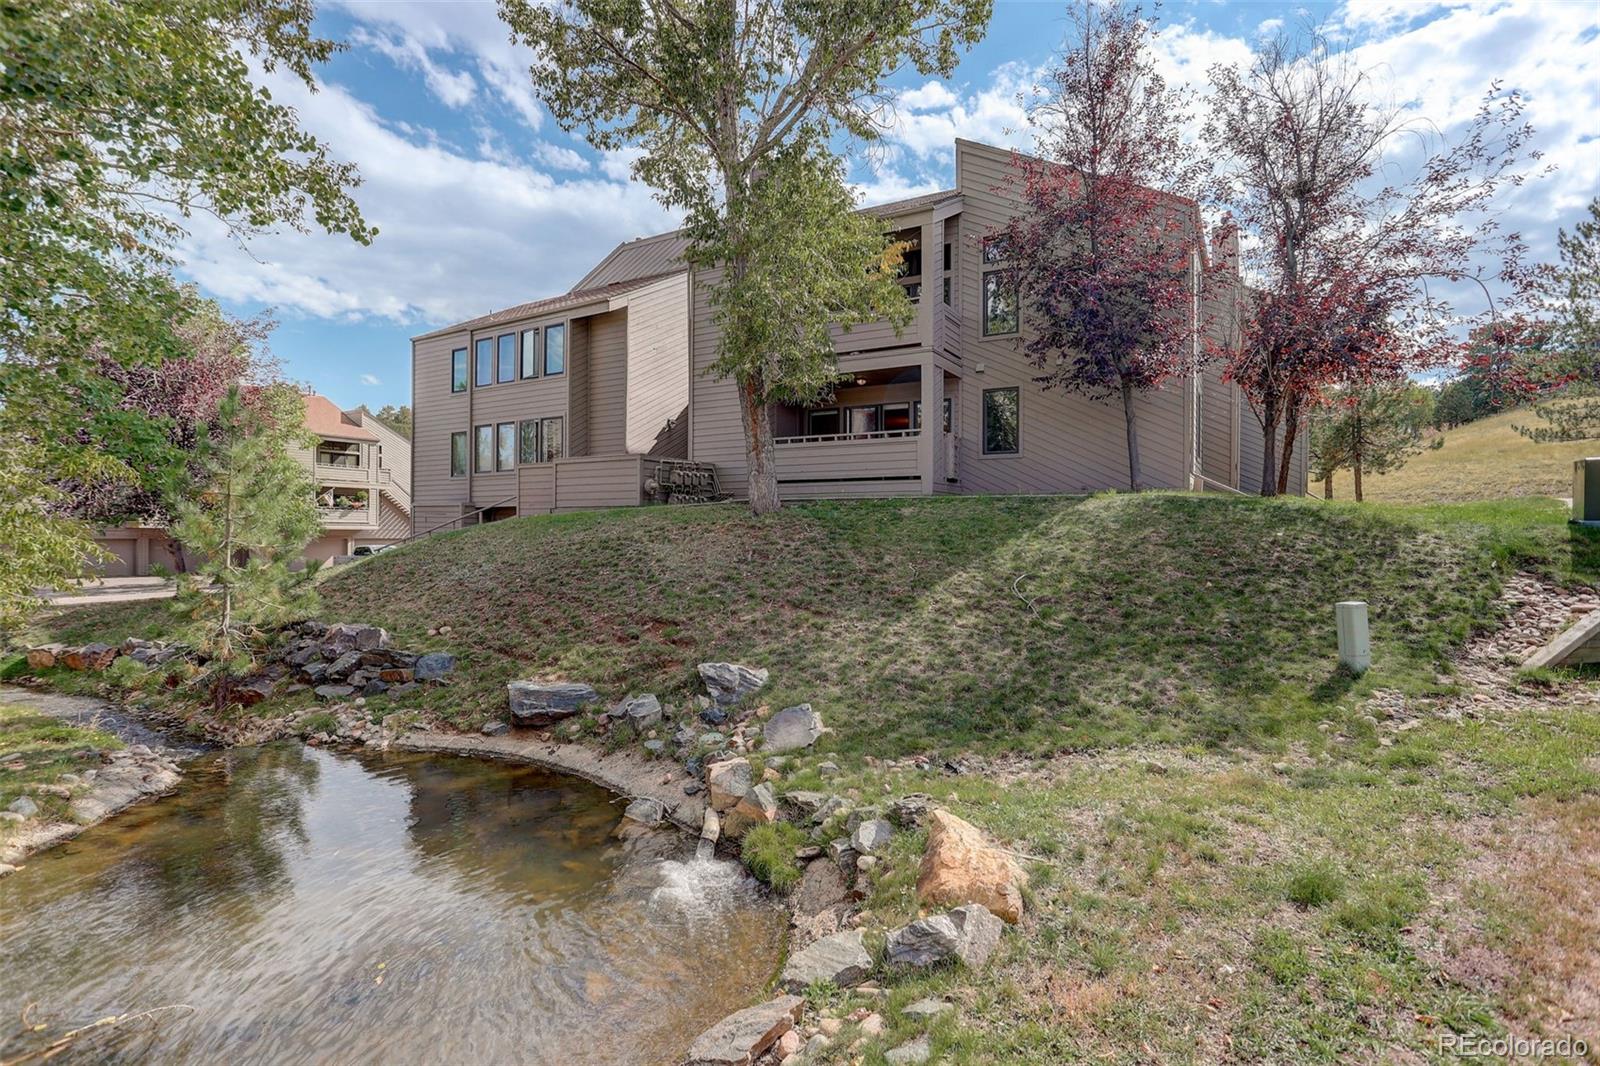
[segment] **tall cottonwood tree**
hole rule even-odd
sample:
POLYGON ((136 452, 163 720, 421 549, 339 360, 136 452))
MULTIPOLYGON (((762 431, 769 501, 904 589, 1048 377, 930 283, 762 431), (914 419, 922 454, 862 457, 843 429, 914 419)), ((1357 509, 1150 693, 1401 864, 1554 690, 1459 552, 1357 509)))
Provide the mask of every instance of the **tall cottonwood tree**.
POLYGON ((1120 402, 1124 417, 1130 489, 1139 490, 1142 480, 1135 397, 1198 365, 1198 325, 1194 302, 1202 280, 1197 242, 1202 228, 1194 201, 1205 167, 1183 130, 1189 118, 1185 97, 1158 74, 1150 48, 1154 25, 1135 5, 1079 0, 1069 7, 1070 36, 1029 111, 1040 158, 1020 158, 1022 210, 998 233, 1014 263, 1021 297, 1031 311, 1026 351, 1041 373, 1040 385, 1120 402))
POLYGON ((897 258, 878 221, 854 214, 833 145, 840 135, 869 141, 879 136, 890 113, 881 89, 888 75, 907 65, 925 74, 949 75, 961 50, 979 39, 988 21, 992 0, 555 0, 500 0, 500 15, 536 55, 531 75, 534 91, 564 129, 579 129, 597 149, 638 149, 634 170, 665 205, 685 211, 689 262, 705 271, 721 335, 715 370, 737 384, 746 439, 750 504, 756 514, 780 505, 769 403, 809 399, 836 379, 836 362, 826 328, 886 317, 902 325, 911 314, 891 275, 897 258))
POLYGON ((1255 288, 1227 373, 1245 392, 1264 434, 1262 493, 1273 496, 1285 484, 1302 415, 1333 385, 1359 387, 1403 371, 1458 362, 1467 330, 1529 300, 1534 280, 1520 235, 1502 230, 1493 210, 1500 193, 1527 180, 1533 158, 1520 95, 1491 84, 1477 112, 1454 143, 1444 145, 1399 111, 1376 106, 1373 79, 1320 33, 1308 30, 1263 41, 1249 69, 1212 68, 1212 105, 1204 136, 1220 167, 1212 196, 1231 210, 1246 234, 1248 273, 1255 288), (1450 290, 1465 290, 1477 311, 1458 311, 1450 290), (1373 345, 1363 333, 1388 330, 1397 343, 1373 345), (1492 281, 1504 290, 1500 308, 1486 298, 1492 281))
POLYGON ((77 554, 52 552, 53 566, 41 570, 15 552, 0 552, 0 585, 55 584, 72 577, 94 551, 85 526, 71 524, 46 497, 54 480, 136 480, 131 464, 92 445, 94 416, 121 403, 121 384, 101 371, 106 358, 124 367, 153 364, 185 353, 179 326, 191 316, 187 296, 170 276, 174 250, 197 212, 220 221, 240 240, 282 224, 344 233, 365 244, 373 235, 348 191, 360 182, 354 166, 334 159, 327 146, 299 127, 296 113, 257 86, 251 68, 285 72, 314 89, 313 68, 338 47, 312 32, 312 0, 12 0, 0 6, 0 417, 0 452, 31 455, 30 467, 48 472, 30 483, 36 499, 15 511, 21 535, 76 542, 77 554))

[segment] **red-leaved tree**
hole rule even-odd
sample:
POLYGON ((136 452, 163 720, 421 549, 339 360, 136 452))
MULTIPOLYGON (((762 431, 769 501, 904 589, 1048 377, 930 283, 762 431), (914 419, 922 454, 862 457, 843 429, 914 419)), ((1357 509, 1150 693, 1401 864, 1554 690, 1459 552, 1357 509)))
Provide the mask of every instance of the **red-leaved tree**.
POLYGON ((1078 0, 1069 8, 1070 35, 1030 111, 1040 158, 1017 157, 1022 208, 991 240, 1000 240, 1012 261, 1029 328, 1024 348, 1041 373, 1037 383, 1101 400, 1120 400, 1125 418, 1130 489, 1142 486, 1135 397, 1193 369, 1197 360, 1196 288, 1201 283, 1200 224, 1195 202, 1183 194, 1195 191, 1205 171, 1185 134, 1186 100, 1159 76, 1149 50, 1154 25, 1133 5, 1078 0))
POLYGON ((1526 149, 1531 135, 1520 96, 1491 85, 1479 109, 1454 144, 1442 144, 1402 112, 1377 106, 1372 79, 1316 30, 1264 41, 1247 71, 1220 66, 1210 71, 1214 94, 1204 136, 1220 165, 1212 195, 1229 207, 1245 234, 1247 274, 1254 289, 1225 373, 1244 391, 1264 434, 1262 493, 1284 491, 1302 416, 1334 384, 1356 389, 1407 372, 1458 362, 1469 330, 1529 301, 1536 281, 1519 234, 1502 231, 1492 210, 1501 192, 1526 180, 1537 154, 1526 149), (1499 305, 1490 296, 1492 282, 1502 290, 1499 305))

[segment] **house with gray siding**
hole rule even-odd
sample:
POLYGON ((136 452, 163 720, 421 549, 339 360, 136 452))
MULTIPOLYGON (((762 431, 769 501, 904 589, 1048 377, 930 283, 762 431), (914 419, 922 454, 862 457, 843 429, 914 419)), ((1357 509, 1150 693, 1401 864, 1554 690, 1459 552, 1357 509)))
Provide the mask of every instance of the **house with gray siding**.
MULTIPOLYGON (((467 521, 581 508, 645 503, 671 495, 671 486, 713 476, 720 493, 740 498, 746 489, 745 443, 735 384, 711 373, 719 338, 709 297, 717 272, 687 268, 682 235, 671 232, 622 244, 599 262, 570 292, 425 333, 413 340, 414 518, 418 531, 467 521)), ((915 319, 900 331, 882 322, 834 331, 841 378, 831 393, 807 405, 777 405, 772 410, 780 490, 785 499, 984 493, 1072 493, 1127 486, 1127 463, 1121 407, 1039 387, 1023 347, 1030 327, 1001 247, 984 239, 1020 209, 1012 151, 958 139, 955 188, 866 209, 910 245, 900 281, 914 305, 915 319)), ((1193 372, 1138 399, 1144 481, 1152 488, 1258 490, 1261 432, 1237 388, 1199 360, 1198 345, 1193 372)), ((1236 242, 1198 240, 1193 314, 1219 341, 1231 337, 1243 297, 1236 242), (1212 258, 1231 268, 1235 284, 1201 298, 1197 277, 1212 258)), ((1306 457, 1301 444, 1292 463, 1291 494, 1305 489, 1306 457)))

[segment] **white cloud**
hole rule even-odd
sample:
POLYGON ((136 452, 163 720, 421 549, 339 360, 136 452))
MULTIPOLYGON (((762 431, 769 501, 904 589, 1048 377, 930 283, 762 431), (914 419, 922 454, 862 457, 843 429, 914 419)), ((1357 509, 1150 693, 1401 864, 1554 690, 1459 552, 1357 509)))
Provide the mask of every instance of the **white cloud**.
POLYGON ((364 373, 360 375, 360 383, 367 386, 377 386, 381 385, 381 381, 376 375, 369 373, 364 373))
POLYGON ((898 105, 912 111, 946 109, 956 106, 961 99, 942 82, 930 81, 919 87, 900 93, 897 98, 898 105))
POLYGON ((451 71, 435 62, 429 50, 416 39, 408 36, 373 33, 357 27, 352 36, 351 43, 370 48, 385 56, 402 68, 421 73, 428 88, 440 101, 453 108, 460 108, 471 102, 477 94, 477 82, 471 73, 451 71))

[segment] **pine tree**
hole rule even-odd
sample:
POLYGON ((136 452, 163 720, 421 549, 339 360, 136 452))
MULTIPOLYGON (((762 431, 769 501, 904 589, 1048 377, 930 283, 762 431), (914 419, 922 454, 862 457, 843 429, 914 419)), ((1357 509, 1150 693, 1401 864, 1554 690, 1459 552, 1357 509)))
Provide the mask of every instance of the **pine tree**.
POLYGON ((191 573, 181 576, 176 607, 191 625, 191 640, 199 650, 231 666, 243 640, 257 627, 303 618, 318 607, 312 579, 318 566, 314 561, 295 571, 306 545, 321 532, 310 475, 290 453, 290 446, 303 436, 303 399, 288 386, 270 386, 253 391, 248 397, 233 387, 220 403, 215 420, 198 444, 198 464, 203 473, 200 490, 173 501, 173 536, 200 560, 191 573))

